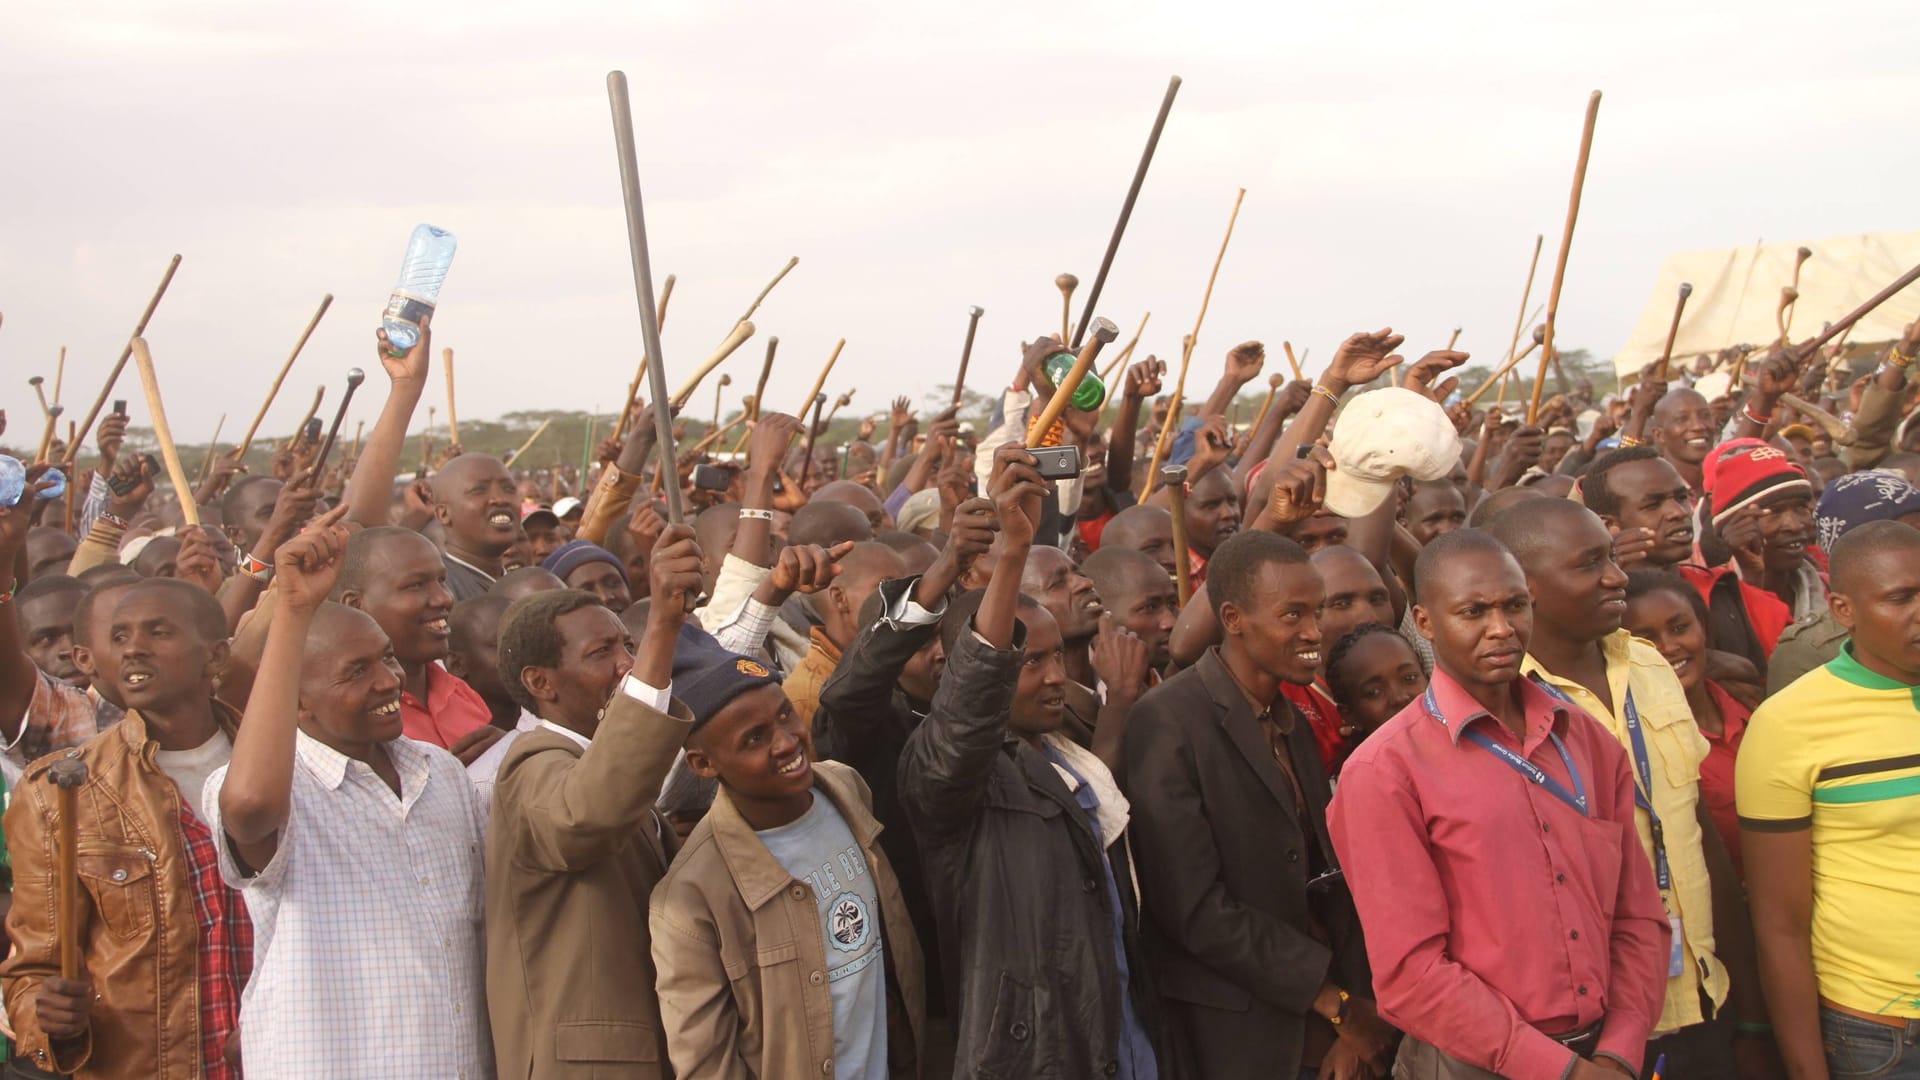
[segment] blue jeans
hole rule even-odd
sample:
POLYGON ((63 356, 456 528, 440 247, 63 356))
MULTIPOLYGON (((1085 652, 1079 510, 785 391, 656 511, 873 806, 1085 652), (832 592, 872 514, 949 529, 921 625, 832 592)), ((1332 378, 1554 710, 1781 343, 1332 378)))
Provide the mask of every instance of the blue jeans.
POLYGON ((1825 1052, 1832 1080, 1920 1080, 1920 1020, 1908 1021, 1904 1031, 1822 1007, 1821 1022, 1825 1052))

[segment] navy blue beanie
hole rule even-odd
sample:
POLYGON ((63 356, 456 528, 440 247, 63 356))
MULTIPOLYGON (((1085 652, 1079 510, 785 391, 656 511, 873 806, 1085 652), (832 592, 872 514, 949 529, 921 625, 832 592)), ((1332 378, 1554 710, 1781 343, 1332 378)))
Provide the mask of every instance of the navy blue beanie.
POLYGON ((578 539, 565 543, 548 555, 540 565, 565 583, 572 572, 582 566, 596 561, 605 562, 615 567, 629 586, 626 569, 620 559, 609 551, 588 540, 578 539))

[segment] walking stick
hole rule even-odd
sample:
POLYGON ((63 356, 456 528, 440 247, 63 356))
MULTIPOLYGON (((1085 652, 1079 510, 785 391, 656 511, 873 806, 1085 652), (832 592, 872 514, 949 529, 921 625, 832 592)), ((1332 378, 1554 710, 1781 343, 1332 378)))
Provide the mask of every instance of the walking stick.
POLYGON ((175 488, 186 524, 193 526, 200 525, 199 512, 192 488, 180 460, 165 412, 150 352, 143 338, 134 337, 130 344, 145 393, 155 434, 169 478, 175 488))
MULTIPOLYGON (((104 406, 117 380, 131 356, 131 345, 129 343, 115 363, 91 408, 80 425, 77 438, 67 451, 66 460, 69 473, 79 451, 79 444, 90 432, 99 412, 104 406)), ((150 319, 166 291, 181 261, 181 255, 174 254, 160 283, 137 322, 131 337, 136 338, 143 335, 150 319)))
POLYGON ((291 369, 317 325, 330 307, 334 296, 325 294, 317 310, 298 339, 292 351, 277 373, 263 402, 238 446, 235 456, 236 460, 244 458, 266 413, 275 399, 283 381, 291 369))
POLYGON ((1180 605, 1183 609, 1192 597, 1190 574, 1190 547, 1184 515, 1188 471, 1184 465, 1170 465, 1161 470, 1161 476, 1168 493, 1171 511, 1173 539, 1176 551, 1176 587, 1180 605))
POLYGON ((55 762, 48 770, 48 779, 54 786, 57 818, 56 827, 58 845, 55 888, 56 935, 61 978, 71 981, 81 977, 79 901, 81 894, 76 865, 77 841, 77 794, 88 778, 88 767, 78 757, 65 757, 55 762))
POLYGON ((1602 94, 1596 90, 1591 93, 1586 112, 1583 130, 1562 238, 1548 300, 1541 360, 1527 415, 1527 423, 1531 425, 1537 422, 1549 365, 1554 353, 1554 340, 1558 309, 1575 226, 1577 220, 1598 112, 1602 94))
POLYGON ((969 321, 963 345, 963 351, 955 381, 951 404, 956 409, 961 405, 965 382, 978 323, 984 312, 980 306, 971 306, 969 310, 969 321))
POLYGON ((1071 342, 1062 342, 1073 348, 1078 347, 1088 328, 1120 242, 1133 210, 1163 129, 1182 80, 1178 75, 1171 77, 1125 198, 1117 221, 1089 292, 1077 327, 1071 342))

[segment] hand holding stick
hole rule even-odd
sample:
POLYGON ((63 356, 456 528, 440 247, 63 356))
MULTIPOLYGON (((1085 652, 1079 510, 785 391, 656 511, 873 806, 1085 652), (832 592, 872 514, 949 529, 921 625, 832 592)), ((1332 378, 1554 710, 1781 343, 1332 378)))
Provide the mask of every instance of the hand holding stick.
POLYGON ((55 762, 48 770, 48 779, 55 787, 57 820, 56 829, 58 843, 55 888, 56 932, 61 978, 70 981, 81 978, 79 901, 81 894, 77 871, 77 794, 88 778, 88 767, 78 757, 65 757, 55 762))
MULTIPOLYGON (((129 344, 115 363, 91 408, 80 424, 77 437, 67 449, 66 460, 69 472, 79 452, 80 444, 91 431, 94 422, 107 401, 118 378, 131 356, 131 344, 129 344)), ((131 337, 137 338, 144 334, 146 327, 169 285, 181 261, 181 255, 174 254, 161 281, 139 319, 131 337)))
POLYGON ((1191 598, 1192 590, 1190 576, 1191 558, 1184 513, 1188 473, 1185 465, 1169 465, 1159 472, 1169 497, 1175 555, 1176 587, 1180 605, 1183 609, 1191 598))
POLYGON ((272 404, 285 378, 319 322, 329 309, 334 297, 330 294, 325 294, 317 310, 298 339, 292 351, 277 373, 263 402, 238 446, 235 455, 236 459, 244 458, 268 410, 272 404))
POLYGON ((1542 348, 1542 356, 1527 416, 1527 424, 1537 423, 1549 364, 1554 354, 1554 339, 1558 310, 1573 234, 1579 211, 1601 96, 1601 92, 1595 89, 1589 98, 1559 253, 1549 295, 1542 348))
POLYGON ((144 338, 136 337, 130 341, 131 350, 140 375, 156 437, 170 481, 175 489, 186 525, 199 526, 200 519, 192 487, 181 463, 165 412, 150 352, 144 338))
POLYGON ((1663 383, 1668 379, 1670 359, 1684 309, 1692 290, 1690 283, 1682 283, 1679 287, 1678 295, 1668 334, 1658 364, 1655 378, 1663 383))
POLYGON ((1066 376, 1056 386, 1052 396, 1039 414, 1029 426, 1026 443, 1030 446, 1045 435, 1064 412, 1071 400, 1073 393, 1091 368, 1101 349, 1117 337, 1118 329, 1112 322, 1103 318, 1096 318, 1093 327, 1093 337, 1082 346, 1066 376))

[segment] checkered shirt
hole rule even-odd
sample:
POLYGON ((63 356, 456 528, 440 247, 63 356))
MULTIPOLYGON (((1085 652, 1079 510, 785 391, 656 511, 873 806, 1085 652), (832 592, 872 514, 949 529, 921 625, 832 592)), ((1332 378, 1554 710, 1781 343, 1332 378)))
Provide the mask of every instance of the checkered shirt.
POLYGON ((220 822, 218 802, 226 767, 210 776, 203 799, 206 819, 218 838, 221 873, 227 882, 242 889, 255 928, 255 970, 241 1000, 242 1053, 247 1075, 285 1080, 310 1077, 424 1077, 477 1080, 494 1076, 484 987, 482 829, 473 788, 453 755, 403 736, 383 745, 402 781, 399 797, 368 767, 298 733, 289 821, 280 829, 275 856, 255 875, 243 870, 220 822))
POLYGON ((224 1054, 228 1038, 238 1023, 241 993, 252 967, 253 928, 240 894, 222 880, 217 846, 207 825, 184 804, 180 818, 190 886, 200 932, 198 954, 198 983, 200 996, 202 1075, 206 1080, 240 1080, 240 1072, 229 1065, 224 1054))

